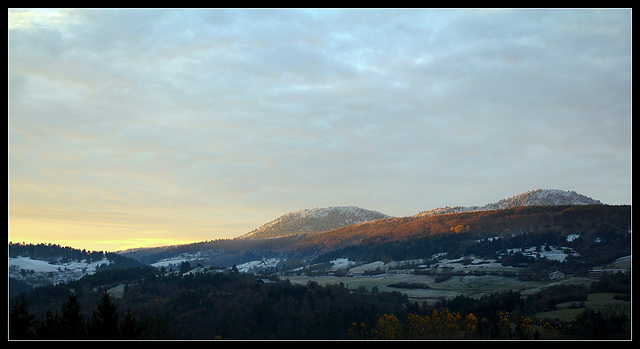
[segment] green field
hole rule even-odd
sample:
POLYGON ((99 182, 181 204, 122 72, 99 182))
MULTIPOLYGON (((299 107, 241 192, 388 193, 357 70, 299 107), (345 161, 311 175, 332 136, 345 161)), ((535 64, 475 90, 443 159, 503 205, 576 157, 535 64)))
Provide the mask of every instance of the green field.
MULTIPOLYGON (((398 291, 408 296, 410 301, 420 303, 425 302, 432 304, 445 299, 450 299, 461 294, 475 298, 501 291, 517 291, 524 295, 535 293, 546 287, 562 284, 589 285, 592 279, 577 277, 572 277, 562 280, 534 281, 521 281, 514 277, 508 277, 487 275, 483 276, 454 276, 445 281, 436 282, 434 276, 426 275, 402 274, 381 274, 373 276, 287 276, 282 279, 289 279, 292 284, 305 284, 310 281, 314 281, 321 285, 344 283, 345 287, 351 290, 362 290, 362 286, 369 292, 375 287, 381 292, 387 292, 398 291), (388 287, 399 282, 427 284, 430 289, 411 289, 388 287)), ((630 317, 631 305, 629 301, 616 300, 614 292, 589 294, 587 300, 580 304, 580 302, 570 302, 558 304, 557 310, 540 313, 535 316, 543 319, 567 321, 574 320, 576 315, 587 309, 602 311, 605 316, 623 313, 630 317)))
POLYGON ((551 320, 556 319, 563 321, 570 321, 576 318, 574 317, 581 313, 586 309, 598 310, 602 312, 605 316, 624 313, 630 318, 631 302, 627 301, 619 300, 614 299, 615 293, 595 293, 593 294, 589 294, 587 299, 584 303, 584 307, 576 308, 571 308, 576 302, 572 302, 562 303, 557 305, 558 310, 540 313, 537 314, 538 317, 551 320))
POLYGON ((479 276, 454 276, 445 281, 435 282, 435 276, 429 275, 401 274, 393 274, 389 273, 371 276, 284 276, 283 279, 289 279, 292 284, 305 284, 310 281, 314 281, 321 285, 343 283, 349 290, 357 290, 363 287, 369 292, 375 287, 381 292, 387 292, 398 291, 407 295, 411 301, 433 303, 445 299, 449 299, 461 294, 471 297, 479 297, 500 291, 517 291, 523 294, 530 294, 538 291, 542 288, 561 283, 587 283, 589 279, 577 278, 555 281, 521 281, 514 277, 495 276, 491 275, 479 276), (428 285, 430 289, 411 289, 388 287, 401 282, 410 283, 419 283, 428 285))

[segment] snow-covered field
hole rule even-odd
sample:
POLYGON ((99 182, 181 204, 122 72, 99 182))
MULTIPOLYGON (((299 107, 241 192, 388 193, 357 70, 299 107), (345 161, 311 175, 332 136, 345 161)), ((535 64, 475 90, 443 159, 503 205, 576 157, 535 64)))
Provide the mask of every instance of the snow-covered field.
POLYGON ((337 228, 350 225, 358 224, 384 218, 389 218, 389 216, 380 212, 363 209, 355 206, 337 206, 333 207, 306 209, 299 210, 287 213, 272 221, 242 236, 241 238, 270 238, 286 236, 304 233, 328 231, 337 228))
MULTIPOLYGON (((436 270, 456 272, 492 271, 503 270, 511 268, 503 266, 497 259, 484 259, 473 256, 467 256, 455 259, 449 259, 445 258, 445 254, 436 254, 427 259, 418 259, 399 261, 391 261, 386 263, 379 261, 364 264, 351 261, 346 258, 338 258, 331 261, 331 267, 329 271, 340 271, 345 272, 349 275, 362 275, 368 272, 379 271, 387 273, 403 273, 410 272, 415 269, 428 270, 436 270)), ((521 249, 510 249, 507 253, 514 253, 519 252, 526 256, 537 258, 542 258, 562 262, 570 255, 578 255, 571 248, 548 246, 539 248, 533 247, 521 249)))
MULTIPOLYGON (((347 258, 337 258, 330 261, 330 265, 326 271, 330 274, 338 272, 344 275, 357 276, 373 272, 394 273, 410 273, 417 269, 447 272, 463 272, 467 273, 503 271, 514 267, 504 266, 496 259, 485 259, 472 256, 467 256, 455 259, 445 259, 446 254, 437 254, 428 258, 386 262, 378 261, 367 263, 352 261, 347 258)), ((543 246, 539 248, 532 247, 521 249, 510 249, 506 253, 514 253, 519 252, 526 256, 537 258, 542 258, 562 262, 570 255, 578 255, 572 249, 564 247, 543 246)), ((266 258, 237 265, 238 271, 248 273, 259 272, 276 266, 283 259, 277 258, 266 258)))
POLYGON ((84 260, 79 262, 78 261, 56 264, 51 264, 46 261, 33 259, 29 257, 24 257, 20 256, 16 258, 9 257, 8 261, 9 267, 9 275, 10 277, 24 281, 33 286, 38 286, 50 284, 56 284, 78 279, 84 276, 95 273, 98 266, 111 263, 106 257, 101 260, 96 262, 88 263, 84 260))
POLYGON ((238 271, 247 273, 263 269, 275 267, 278 263, 283 260, 279 258, 265 258, 265 259, 254 261, 249 262, 238 265, 237 266, 238 271))
POLYGON ((177 267, 184 262, 189 262, 193 264, 192 262, 196 262, 205 258, 200 252, 195 252, 193 253, 182 253, 176 256, 169 258, 163 259, 150 265, 157 268, 173 266, 177 267))
POLYGON ((509 253, 514 253, 519 252, 528 257, 539 258, 543 258, 560 262, 564 262, 566 258, 570 255, 576 256, 579 254, 571 249, 572 248, 562 247, 548 246, 550 247, 540 247, 542 248, 531 247, 524 249, 519 248, 515 249, 509 249, 509 253))

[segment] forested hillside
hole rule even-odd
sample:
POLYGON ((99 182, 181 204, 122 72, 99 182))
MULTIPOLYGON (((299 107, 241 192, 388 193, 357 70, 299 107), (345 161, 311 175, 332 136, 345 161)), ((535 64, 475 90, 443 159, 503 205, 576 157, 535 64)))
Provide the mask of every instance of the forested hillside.
POLYGON ((72 261, 89 263, 106 259, 111 262, 103 268, 122 268, 142 265, 136 261, 113 252, 101 251, 90 251, 77 249, 67 246, 62 246, 58 244, 49 243, 31 244, 9 242, 8 247, 9 258, 27 257, 48 262, 52 264, 58 264, 72 261))
MULTIPOLYGON (((482 239, 497 237, 507 239, 522 235, 525 240, 528 233, 553 233, 553 240, 546 243, 565 243, 569 235, 576 234, 583 236, 594 236, 594 239, 582 239, 587 250, 595 242, 597 236, 607 236, 613 233, 624 233, 621 237, 628 237, 631 227, 631 207, 626 206, 587 205, 589 206, 538 206, 486 211, 457 213, 418 218, 410 217, 387 219, 337 229, 323 234, 300 237, 291 248, 296 252, 321 254, 343 248, 362 246, 388 248, 390 244, 405 245, 409 248, 429 248, 430 244, 424 243, 426 238, 449 239, 467 241, 466 245, 473 245, 482 239)), ((423 253, 407 251, 403 259, 415 258, 419 255, 423 257, 432 252, 427 251, 423 253)), ((394 252, 393 259, 400 258, 398 254, 394 252)))
POLYGON ((344 227, 321 233, 268 239, 230 239, 206 241, 192 244, 141 250, 123 254, 145 263, 150 264, 182 254, 195 254, 194 263, 227 267, 266 258, 277 258, 290 261, 298 260, 307 263, 326 261, 337 258, 348 258, 353 261, 400 260, 419 258, 428 258, 437 253, 450 253, 454 255, 466 255, 470 254, 491 256, 502 259, 499 252, 512 248, 522 248, 546 246, 565 247, 573 249, 578 253, 563 266, 575 266, 584 269, 630 254, 631 206, 585 205, 580 206, 535 206, 496 210, 456 213, 425 217, 388 218, 344 227))
MULTIPOLYGON (((10 337, 34 339, 104 339, 106 334, 98 332, 108 318, 112 339, 426 339, 630 339, 630 268, 616 273, 590 273, 595 268, 602 268, 620 258, 631 256, 631 206, 588 205, 531 207, 440 215, 430 217, 392 218, 345 227, 320 234, 278 239, 253 239, 214 241, 157 250, 163 253, 191 253, 196 245, 201 257, 194 265, 185 260, 174 270, 147 266, 122 269, 101 269, 78 280, 40 287, 10 300, 10 337), (406 261, 414 258, 423 264, 402 271, 420 283, 385 284, 384 278, 376 284, 387 289, 434 288, 453 279, 492 277, 504 280, 535 281, 535 288, 526 294, 498 287, 479 297, 460 295, 439 298, 438 302, 416 302, 400 291, 381 291, 377 288, 351 287, 345 284, 368 276, 364 273, 348 276, 345 282, 322 285, 315 281, 299 284, 283 279, 288 275, 304 273, 312 269, 323 278, 337 270, 324 267, 337 259, 364 262, 406 261), (236 266, 222 267, 212 262, 220 256, 230 262, 237 257, 257 259, 270 253, 287 257, 267 274, 241 273, 236 266), (430 263, 437 263, 433 256, 470 264, 475 259, 491 260, 499 269, 476 269, 471 273, 445 268, 430 268, 430 263), (540 319, 537 314, 555 311, 559 303, 568 303, 579 312, 569 320, 540 319), (583 305, 591 294, 613 294, 621 307, 594 308, 583 305), (558 272, 576 276, 579 282, 555 283, 549 276, 558 272), (562 260, 537 258, 552 250, 561 250, 562 260), (521 252, 532 247, 532 255, 521 252)), ((46 258, 40 250, 50 246, 18 245, 11 246, 13 252, 46 258)), ((55 257, 52 262, 67 258, 92 258, 90 252, 80 252, 79 256, 55 257)))
POLYGON ((31 244, 9 242, 8 248, 9 266, 9 293, 10 297, 22 292, 29 292, 33 287, 64 282, 77 279, 100 270, 119 269, 131 267, 143 266, 144 264, 136 260, 111 252, 81 250, 49 243, 31 244))
POLYGON ((560 301, 574 300, 578 302, 591 292, 612 291, 630 297, 630 278, 626 275, 620 274, 595 282, 590 289, 578 286, 544 291, 526 297, 518 292, 497 291, 491 295, 477 299, 462 296, 435 305, 411 303, 401 292, 353 291, 340 284, 321 286, 314 282, 299 286, 277 278, 240 273, 234 270, 162 275, 150 268, 131 268, 124 271, 103 271, 68 284, 39 288, 13 302, 10 309, 9 334, 11 339, 398 339, 590 339, 630 338, 629 318, 623 313, 609 313, 586 311, 572 322, 540 320, 534 317, 535 312, 551 309, 560 301), (110 293, 119 285, 125 287, 115 296, 110 293))

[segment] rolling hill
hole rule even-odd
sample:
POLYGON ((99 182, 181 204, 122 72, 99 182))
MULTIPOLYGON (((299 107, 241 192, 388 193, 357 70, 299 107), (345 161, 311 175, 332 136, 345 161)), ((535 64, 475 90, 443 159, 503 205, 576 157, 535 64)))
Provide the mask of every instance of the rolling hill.
POLYGON ((546 206, 569 205, 602 205, 600 201, 572 191, 567 191, 555 189, 536 189, 507 198, 498 201, 494 203, 490 203, 483 206, 467 206, 443 207, 421 212, 416 215, 416 217, 424 217, 450 213, 492 210, 531 206, 546 206))
POLYGON ((118 254, 100 251, 89 251, 76 249, 53 244, 35 244, 13 243, 8 244, 8 273, 11 280, 10 294, 28 290, 34 287, 48 285, 53 285, 79 279, 87 275, 91 275, 100 270, 107 270, 124 269, 132 267, 140 267, 145 265, 138 261, 118 254))
MULTIPOLYGON (((278 238, 301 234, 326 232, 340 228, 392 217, 382 213, 353 206, 337 206, 324 208, 303 209, 287 213, 238 238, 241 239, 267 239, 278 238)), ((418 218, 451 213, 495 210, 531 206, 585 205, 601 205, 601 202, 573 191, 566 191, 555 189, 536 189, 482 206, 454 207, 443 207, 421 212, 409 218, 418 218)))
POLYGON ((338 206, 325 208, 303 209, 285 214, 240 237, 240 239, 277 238, 300 234, 324 232, 347 226, 390 217, 387 215, 376 211, 368 210, 353 206, 338 206))
POLYGON ((425 243, 425 239, 443 237, 474 241, 479 239, 496 237, 509 238, 530 233, 553 231, 560 235, 559 239, 566 239, 570 234, 600 233, 604 234, 610 231, 625 231, 630 229, 630 206, 590 205, 553 205, 551 206, 526 206, 504 209, 452 213, 421 217, 410 217, 392 218, 344 227, 320 234, 300 237, 290 248, 302 254, 321 254, 352 246, 366 246, 375 247, 395 243, 412 241, 416 243, 425 243))
MULTIPOLYGON (((630 300, 629 280, 631 252, 631 206, 605 205, 571 192, 540 190, 518 195, 478 209, 442 214, 402 217, 392 217, 354 207, 301 210, 286 214, 239 238, 131 251, 123 254, 151 266, 105 270, 130 260, 114 258, 110 253, 88 253, 46 245, 10 245, 11 286, 25 283, 20 277, 32 275, 36 277, 65 270, 82 272, 55 286, 36 288, 27 295, 30 306, 42 316, 47 309, 62 309, 65 297, 75 291, 88 315, 102 291, 112 292, 120 309, 134 309, 139 323, 149 327, 139 335, 163 338, 175 330, 175 338, 266 336, 265 328, 284 338, 312 338, 316 335, 327 337, 325 329, 338 323, 351 324, 370 313, 371 323, 383 312, 390 312, 390 300, 398 304, 399 313, 410 311, 430 313, 430 304, 458 305, 470 313, 469 306, 481 302, 472 312, 487 308, 487 314, 498 314, 499 307, 516 305, 532 314, 547 310, 575 295, 582 296, 592 289, 602 292, 614 292, 630 300), (344 314, 359 316, 336 321, 337 305, 344 307, 344 314), (622 268, 613 279, 605 279, 613 267, 622 268), (373 300, 379 305, 375 308, 364 303, 373 300), (302 324, 310 325, 302 332, 296 331, 302 324)), ((627 318, 621 316, 621 329, 611 333, 626 335, 624 324, 627 318)), ((626 305, 631 303, 620 298, 606 304, 626 305)), ((338 328, 335 333, 343 336, 347 328, 338 328)))
POLYGON ((350 246, 372 245, 451 234, 470 233, 478 236, 528 232, 552 227, 561 219, 571 216, 571 207, 583 207, 580 220, 598 220, 600 215, 620 214, 617 209, 575 192, 552 189, 537 189, 482 206, 443 208, 422 212, 416 215, 404 217, 390 217, 382 213, 351 206, 305 209, 287 213, 238 238, 198 242, 191 244, 133 251, 122 254, 148 264, 177 263, 181 260, 190 260, 194 263, 227 267, 274 258, 293 258, 305 260, 313 259, 322 254, 350 246))

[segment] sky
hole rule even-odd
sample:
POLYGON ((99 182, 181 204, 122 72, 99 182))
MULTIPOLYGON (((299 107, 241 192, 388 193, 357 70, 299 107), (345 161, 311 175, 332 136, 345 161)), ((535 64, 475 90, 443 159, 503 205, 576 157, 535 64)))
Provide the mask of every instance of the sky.
POLYGON ((290 211, 314 207, 357 206, 395 216, 407 216, 438 207, 482 205, 538 188, 572 190, 609 204, 631 204, 631 9, 274 9, 8 9, 8 232, 10 242, 43 243, 108 251, 238 237, 290 211))

